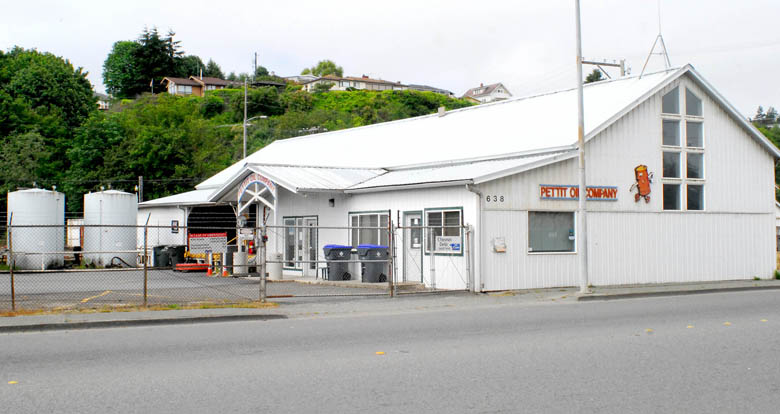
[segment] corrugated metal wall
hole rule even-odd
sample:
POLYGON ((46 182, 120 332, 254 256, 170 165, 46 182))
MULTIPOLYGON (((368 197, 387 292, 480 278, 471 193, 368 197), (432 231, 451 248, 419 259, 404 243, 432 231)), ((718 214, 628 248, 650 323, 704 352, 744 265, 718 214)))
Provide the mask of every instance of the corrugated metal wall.
MULTIPOLYGON (((770 277, 775 267, 774 204, 774 159, 691 80, 685 76, 648 99, 587 143, 588 185, 618 186, 618 201, 588 201, 590 282, 595 285, 680 282, 770 277), (661 96, 678 85, 683 92, 686 87, 702 99, 705 142, 705 212, 662 211, 662 133, 661 96), (630 187, 635 182, 634 167, 643 163, 655 174, 650 203, 635 202, 630 187)), ((577 185, 577 160, 569 160, 527 172, 481 184, 484 233, 481 250, 483 283, 486 290, 513 289, 577 285, 576 254, 528 254, 527 249, 527 211, 576 211, 577 201, 540 199, 539 184, 577 185), (508 253, 493 253, 492 240, 496 237, 506 237, 508 253), (498 201, 486 201, 488 196, 498 196, 498 201)))

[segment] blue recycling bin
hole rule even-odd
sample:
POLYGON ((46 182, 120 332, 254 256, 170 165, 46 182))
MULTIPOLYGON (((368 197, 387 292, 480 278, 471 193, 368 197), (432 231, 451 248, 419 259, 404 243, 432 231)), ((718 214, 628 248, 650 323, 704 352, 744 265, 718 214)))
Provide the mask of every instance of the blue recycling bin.
POLYGON ((359 260, 362 262, 361 265, 362 281, 369 283, 386 282, 388 273, 389 265, 388 261, 389 253, 388 246, 368 244, 362 244, 357 247, 359 260), (377 260, 384 260, 384 262, 373 262, 377 260))
POLYGON ((323 247, 323 252, 327 262, 328 274, 328 280, 335 281, 351 280, 351 275, 349 272, 349 261, 351 256, 352 246, 347 245, 329 244, 323 247))

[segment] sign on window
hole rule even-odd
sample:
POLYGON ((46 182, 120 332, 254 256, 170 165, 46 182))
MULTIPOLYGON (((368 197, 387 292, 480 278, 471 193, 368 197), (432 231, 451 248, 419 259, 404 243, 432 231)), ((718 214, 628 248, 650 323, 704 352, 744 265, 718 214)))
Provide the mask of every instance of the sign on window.
POLYGON ((436 241, 435 252, 457 253, 461 251, 461 240, 460 236, 436 236, 435 241, 436 241))

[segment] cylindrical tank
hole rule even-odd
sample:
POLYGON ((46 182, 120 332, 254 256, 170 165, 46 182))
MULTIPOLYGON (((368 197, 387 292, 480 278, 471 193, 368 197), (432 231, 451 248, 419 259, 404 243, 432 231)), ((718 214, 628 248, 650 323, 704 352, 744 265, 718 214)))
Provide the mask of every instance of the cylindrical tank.
MULTIPOLYGON (((109 265, 115 257, 120 259, 128 265, 135 265, 137 256, 136 247, 136 240, 137 236, 136 225, 138 204, 137 195, 115 190, 108 190, 84 195, 84 260, 89 263, 101 266, 109 265), (100 227, 102 226, 128 226, 126 227, 100 227)), ((122 264, 115 260, 113 264, 122 264)))
POLYGON ((13 226, 24 226, 12 229, 11 240, 16 266, 21 269, 33 270, 37 268, 41 270, 63 265, 65 240, 64 223, 65 196, 61 193, 42 189, 28 189, 8 193, 8 212, 9 220, 13 226), (59 227, 30 227, 33 226, 53 226, 59 227))

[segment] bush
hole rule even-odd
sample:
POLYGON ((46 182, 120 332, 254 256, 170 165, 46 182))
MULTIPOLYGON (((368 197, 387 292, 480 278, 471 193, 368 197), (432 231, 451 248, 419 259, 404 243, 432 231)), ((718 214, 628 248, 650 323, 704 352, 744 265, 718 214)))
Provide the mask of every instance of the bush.
POLYGON ((201 115, 206 118, 211 118, 223 112, 225 108, 224 100, 217 96, 210 95, 203 98, 199 110, 201 115))

